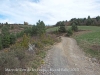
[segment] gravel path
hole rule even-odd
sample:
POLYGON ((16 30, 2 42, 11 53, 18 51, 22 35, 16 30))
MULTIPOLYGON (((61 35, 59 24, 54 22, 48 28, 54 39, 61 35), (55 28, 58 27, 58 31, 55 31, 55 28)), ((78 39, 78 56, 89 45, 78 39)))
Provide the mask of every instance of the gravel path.
POLYGON ((49 50, 45 59, 44 60, 45 64, 42 65, 40 69, 45 71, 41 71, 37 74, 40 75, 100 75, 100 68, 99 64, 95 63, 97 62, 92 62, 90 58, 86 57, 82 51, 77 45, 76 41, 74 39, 65 37, 61 37, 62 41, 59 43, 55 45, 49 50))

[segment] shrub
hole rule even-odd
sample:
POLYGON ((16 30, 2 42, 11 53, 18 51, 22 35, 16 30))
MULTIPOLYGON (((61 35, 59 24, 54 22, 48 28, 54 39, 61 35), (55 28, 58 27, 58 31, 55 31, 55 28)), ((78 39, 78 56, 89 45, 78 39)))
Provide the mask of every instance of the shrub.
POLYGON ((19 67, 19 61, 14 57, 12 53, 8 52, 9 53, 5 52, 7 53, 0 53, 0 75, 6 75, 5 67, 6 68, 11 69, 19 67))
POLYGON ((11 25, 11 29, 14 29, 14 27, 15 26, 11 25))
POLYGON ((24 60, 25 55, 25 51, 21 49, 17 49, 15 52, 15 56, 21 61, 23 58, 24 60))
POLYGON ((6 48, 10 46, 10 40, 9 35, 3 35, 2 38, 2 44, 3 48, 6 48))
POLYGON ((78 30, 78 28, 76 24, 74 23, 72 23, 72 30, 77 32, 78 30))
POLYGON ((9 35, 10 34, 9 31, 9 27, 7 26, 3 26, 2 29, 1 33, 3 34, 1 35, 9 35))
POLYGON ((10 44, 14 44, 16 40, 16 36, 14 34, 10 34, 10 44))
POLYGON ((34 43, 37 48, 43 48, 44 47, 42 43, 39 41, 38 41, 34 43))
POLYGON ((37 34, 41 36, 41 35, 45 34, 46 30, 44 22, 39 20, 37 23, 37 34))
POLYGON ((59 28, 58 31, 62 33, 66 32, 66 29, 64 23, 61 23, 59 28))
POLYGON ((27 27, 24 31, 24 33, 28 35, 29 33, 31 36, 32 30, 32 28, 30 26, 29 28, 27 27))
POLYGON ((17 33, 16 32, 16 37, 19 38, 23 36, 24 35, 24 31, 22 31, 17 33))
POLYGON ((32 35, 36 35, 37 33, 37 26, 33 25, 32 28, 31 36, 32 35))
POLYGON ((2 38, 0 34, 0 51, 3 47, 2 46, 2 38))
POLYGON ((67 36, 71 36, 73 33, 72 29, 71 28, 67 30, 67 36))
POLYGON ((27 48, 28 48, 29 40, 29 38, 30 40, 29 35, 24 34, 22 40, 22 44, 21 42, 22 47, 27 48))

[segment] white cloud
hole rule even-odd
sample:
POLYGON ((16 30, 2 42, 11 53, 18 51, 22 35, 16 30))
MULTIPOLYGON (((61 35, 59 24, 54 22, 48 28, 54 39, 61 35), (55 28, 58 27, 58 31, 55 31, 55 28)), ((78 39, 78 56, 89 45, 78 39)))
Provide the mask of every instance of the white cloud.
POLYGON ((100 3, 99 5, 98 0, 40 0, 39 2, 35 2, 31 0, 13 0, 15 1, 11 0, 0 0, 0 15, 3 15, 8 16, 4 19, 0 18, 0 22, 4 22, 6 21, 16 23, 24 23, 22 22, 26 21, 32 24, 35 24, 39 19, 44 21, 47 24, 54 24, 58 21, 63 20, 70 20, 72 18, 77 17, 75 18, 80 18, 87 17, 89 15, 92 17, 98 16, 100 12, 99 7, 100 9, 100 3))

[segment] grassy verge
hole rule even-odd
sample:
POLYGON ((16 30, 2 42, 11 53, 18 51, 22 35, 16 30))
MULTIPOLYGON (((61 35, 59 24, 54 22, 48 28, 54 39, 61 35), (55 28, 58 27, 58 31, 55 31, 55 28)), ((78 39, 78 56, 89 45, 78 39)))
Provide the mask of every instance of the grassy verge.
POLYGON ((83 49, 86 53, 88 55, 91 57, 91 56, 96 58, 99 59, 100 59, 100 27, 94 26, 79 26, 79 28, 78 26, 79 30, 82 30, 73 34, 75 35, 71 36, 76 39, 78 43, 78 44, 82 49, 83 47, 83 49))

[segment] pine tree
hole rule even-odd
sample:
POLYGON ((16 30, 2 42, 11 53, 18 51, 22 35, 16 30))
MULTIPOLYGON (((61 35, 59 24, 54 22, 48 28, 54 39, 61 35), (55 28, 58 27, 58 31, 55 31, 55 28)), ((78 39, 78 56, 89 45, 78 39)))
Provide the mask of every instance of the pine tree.
POLYGON ((0 51, 3 47, 2 46, 2 36, 0 34, 0 51))
POLYGON ((16 36, 14 34, 10 34, 10 44, 14 44, 16 40, 16 36))
POLYGON ((2 44, 3 48, 6 48, 10 46, 10 39, 9 35, 3 35, 2 38, 2 44))
POLYGON ((23 38, 22 43, 21 45, 25 48, 27 48, 29 43, 29 35, 24 34, 22 40, 23 38))
POLYGON ((6 48, 10 46, 10 37, 9 34, 10 36, 9 30, 10 29, 6 26, 5 25, 2 29, 2 44, 3 48, 6 48))
POLYGON ((76 24, 74 22, 72 25, 72 30, 74 31, 78 31, 78 28, 76 24))
POLYGON ((37 26, 35 25, 32 26, 32 31, 31 35, 36 35, 37 33, 37 26))
POLYGON ((63 22, 61 22, 60 25, 59 29, 58 30, 58 31, 63 33, 67 31, 66 30, 65 26, 63 22))
POLYGON ((39 20, 37 23, 37 34, 41 36, 43 33, 44 35, 46 31, 44 22, 39 20))

